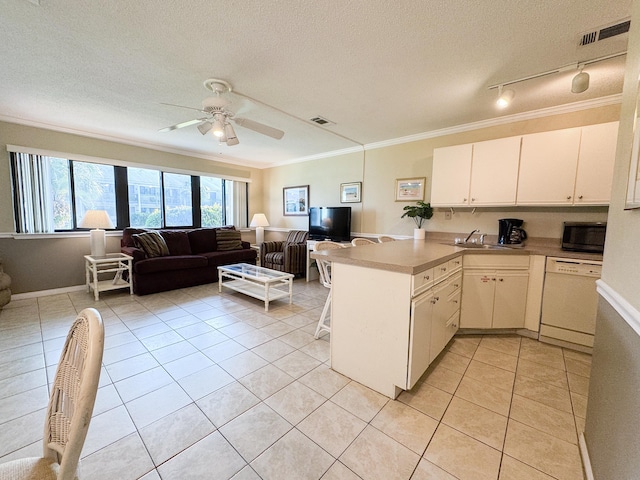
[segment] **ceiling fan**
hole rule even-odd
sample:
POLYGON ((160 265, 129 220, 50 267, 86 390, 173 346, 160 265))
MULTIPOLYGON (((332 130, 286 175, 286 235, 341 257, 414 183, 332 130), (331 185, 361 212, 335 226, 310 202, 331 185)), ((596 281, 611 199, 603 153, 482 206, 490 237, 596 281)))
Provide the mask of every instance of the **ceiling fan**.
MULTIPOLYGON (((166 132, 197 124, 198 129, 203 136, 211 131, 215 137, 219 139, 220 143, 225 143, 229 146, 240 144, 231 122, 232 123, 278 140, 285 136, 283 131, 246 118, 236 117, 234 112, 228 109, 231 102, 220 94, 232 92, 232 87, 228 82, 218 79, 207 79, 204 83, 204 87, 213 92, 215 96, 206 98, 202 103, 202 109, 164 103, 166 105, 195 110, 207 115, 203 117, 183 122, 158 130, 161 132, 166 132)), ((244 96, 236 91, 237 95, 244 96)))

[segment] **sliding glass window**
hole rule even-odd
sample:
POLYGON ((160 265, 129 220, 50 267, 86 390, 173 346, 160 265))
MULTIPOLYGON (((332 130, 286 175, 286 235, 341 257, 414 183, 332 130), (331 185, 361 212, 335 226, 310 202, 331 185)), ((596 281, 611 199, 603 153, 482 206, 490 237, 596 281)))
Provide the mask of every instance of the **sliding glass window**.
POLYGON ((200 179, 201 227, 216 227, 224 225, 223 204, 224 200, 223 191, 223 179, 212 177, 201 176, 200 179))
POLYGON ((164 198, 165 214, 165 226, 170 227, 178 227, 193 226, 194 222, 193 216, 192 193, 192 180, 190 175, 171 173, 163 173, 164 198))
POLYGON ((42 233, 77 229, 87 210, 105 210, 118 230, 128 226, 139 228, 173 228, 216 227, 233 223, 237 228, 247 227, 246 208, 247 192, 246 183, 207 176, 195 176, 144 168, 118 166, 15 152, 11 152, 11 158, 17 233, 42 233))
POLYGON ((72 166, 73 191, 75 201, 76 225, 79 225, 87 210, 103 210, 107 212, 113 224, 117 225, 116 205, 114 167, 110 165, 73 161, 72 166))
POLYGON ((129 224, 132 227, 145 228, 160 228, 163 226, 162 215, 162 201, 161 172, 157 170, 129 167, 127 169, 127 176, 129 200, 129 224))

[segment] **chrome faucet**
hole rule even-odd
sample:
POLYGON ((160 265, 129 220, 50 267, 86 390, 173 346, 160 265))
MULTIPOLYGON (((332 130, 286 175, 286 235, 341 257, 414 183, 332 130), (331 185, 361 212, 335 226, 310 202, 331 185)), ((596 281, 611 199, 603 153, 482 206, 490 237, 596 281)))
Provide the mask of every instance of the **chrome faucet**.
POLYGON ((465 238, 464 243, 467 243, 469 240, 475 233, 479 233, 479 230, 477 229, 475 229, 465 238))

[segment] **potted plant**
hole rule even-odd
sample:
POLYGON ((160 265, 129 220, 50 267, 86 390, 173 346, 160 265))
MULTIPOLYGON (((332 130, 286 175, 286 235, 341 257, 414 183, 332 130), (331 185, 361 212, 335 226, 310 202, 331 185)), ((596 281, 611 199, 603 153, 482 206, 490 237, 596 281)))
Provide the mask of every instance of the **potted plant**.
POLYGON ((425 231, 421 229, 424 220, 432 218, 433 214, 433 209, 430 205, 430 203, 426 203, 422 201, 418 201, 416 205, 409 205, 404 207, 404 212, 401 218, 408 217, 413 219, 417 227, 414 231, 414 239, 425 239, 425 231))

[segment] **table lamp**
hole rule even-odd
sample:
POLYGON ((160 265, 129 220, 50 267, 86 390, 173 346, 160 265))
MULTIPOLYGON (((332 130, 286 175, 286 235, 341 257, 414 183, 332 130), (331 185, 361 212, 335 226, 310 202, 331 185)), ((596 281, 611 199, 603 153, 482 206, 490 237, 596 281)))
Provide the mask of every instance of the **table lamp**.
POLYGON ((90 232, 91 256, 105 256, 106 252, 106 243, 105 228, 113 229, 114 226, 107 212, 103 210, 87 210, 79 225, 79 228, 93 228, 90 232))
POLYGON ((270 225, 266 217, 263 213, 256 213, 252 218, 250 225, 252 227, 256 227, 256 244, 261 245, 264 241, 264 227, 270 225))

